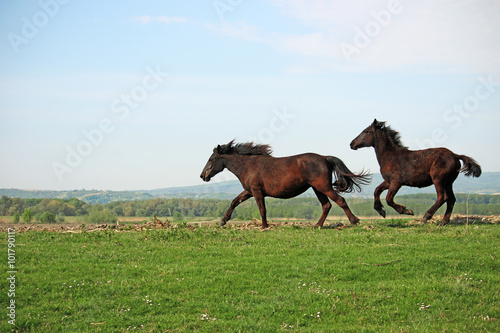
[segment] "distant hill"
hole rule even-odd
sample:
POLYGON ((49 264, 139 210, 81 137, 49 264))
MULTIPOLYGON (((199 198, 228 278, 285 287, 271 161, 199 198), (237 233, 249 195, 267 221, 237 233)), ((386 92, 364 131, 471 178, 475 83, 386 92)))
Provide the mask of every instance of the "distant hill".
POLYGON ((242 192, 243 188, 238 180, 228 181, 214 183, 208 183, 201 185, 181 187, 163 188, 146 191, 143 191, 155 197, 168 198, 193 198, 200 199, 198 198, 217 199, 233 199, 234 196, 242 192))
MULTIPOLYGON (((199 199, 203 198, 224 199, 232 199, 243 190, 238 180, 215 183, 209 183, 201 185, 181 187, 162 188, 152 190, 130 191, 109 191, 87 190, 59 191, 45 191, 10 189, 0 189, 0 196, 18 197, 23 199, 32 198, 53 198, 64 199, 77 198, 88 203, 101 203, 103 204, 116 201, 145 200, 153 198, 192 198, 199 199)), ((484 194, 500 194, 500 172, 487 172, 482 174, 479 178, 466 177, 461 174, 454 184, 454 192, 459 193, 484 194)), ((372 197, 375 189, 382 181, 381 174, 374 174, 371 183, 363 188, 362 193, 353 193, 344 195, 347 197, 372 197)), ((405 187, 400 188, 398 195, 421 193, 435 193, 433 185, 424 189, 405 187)), ((314 196, 313 190, 309 190, 302 196, 314 196)))
POLYGON ((0 196, 17 197, 24 199, 34 198, 39 199, 49 198, 54 199, 67 199, 76 198, 91 204, 98 203, 103 204, 116 201, 145 200, 152 198, 150 194, 137 191, 110 191, 88 190, 57 191, 33 190, 6 189, 0 189, 0 196))

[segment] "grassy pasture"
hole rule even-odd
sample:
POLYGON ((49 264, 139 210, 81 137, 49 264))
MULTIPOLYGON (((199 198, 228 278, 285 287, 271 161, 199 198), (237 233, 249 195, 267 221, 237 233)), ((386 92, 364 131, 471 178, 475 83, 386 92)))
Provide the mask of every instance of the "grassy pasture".
MULTIPOLYGON (((455 225, 439 228, 434 225, 418 227, 404 219, 362 222, 360 226, 341 229, 327 228, 319 230, 300 226, 276 226, 262 233, 259 229, 241 230, 232 225, 226 228, 183 226, 171 229, 118 232, 111 230, 97 232, 65 233, 31 231, 16 234, 16 326, 9 325, 6 307, 10 299, 5 291, 1 293, 0 332, 496 332, 500 331, 499 266, 500 227, 491 224, 455 225)), ((7 233, 2 233, 1 238, 3 276, 7 276, 7 233)))

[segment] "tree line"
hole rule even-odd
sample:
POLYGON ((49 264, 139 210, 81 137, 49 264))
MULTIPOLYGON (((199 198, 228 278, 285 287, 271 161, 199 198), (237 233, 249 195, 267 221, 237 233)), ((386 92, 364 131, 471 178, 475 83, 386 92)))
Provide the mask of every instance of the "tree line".
MULTIPOLYGON (((37 221, 49 223, 64 222, 66 216, 84 216, 87 222, 114 222, 119 217, 150 217, 154 215, 164 217, 179 221, 203 217, 210 218, 221 218, 230 205, 231 200, 209 199, 164 199, 158 198, 145 200, 127 201, 119 201, 106 204, 90 204, 75 198, 71 199, 23 199, 12 197, 2 196, 0 200, 0 216, 14 216, 14 220, 20 222, 28 222, 37 221)), ((279 218, 318 219, 322 211, 320 204, 316 198, 295 198, 286 200, 267 198, 266 203, 268 218, 279 218)), ((457 194, 457 201, 453 213, 485 215, 500 214, 500 195, 477 195, 457 194)), ((435 201, 435 194, 414 194, 396 197, 396 202, 408 206, 418 215, 424 214, 435 201)), ((355 215, 362 216, 379 216, 373 209, 373 199, 359 198, 346 198, 347 202, 355 215)), ((251 199, 238 206, 233 214, 233 218, 245 220, 253 218, 261 218, 254 200, 251 199)), ((343 211, 333 204, 330 216, 336 215, 343 216, 343 211)), ((438 215, 444 213, 445 205, 438 211, 438 215)), ((392 209, 387 207, 387 213, 391 213, 392 209)))

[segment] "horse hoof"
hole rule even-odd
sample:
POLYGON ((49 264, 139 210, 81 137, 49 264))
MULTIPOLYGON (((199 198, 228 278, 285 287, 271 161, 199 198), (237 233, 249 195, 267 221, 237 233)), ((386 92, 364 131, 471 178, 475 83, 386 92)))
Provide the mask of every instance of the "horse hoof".
POLYGON ((355 226, 356 225, 360 222, 360 219, 355 216, 353 216, 352 219, 350 217, 349 220, 350 224, 355 226))
POLYGON ((220 222, 219 220, 218 226, 222 226, 226 225, 227 221, 221 220, 220 222))
POLYGON ((407 209, 405 208, 403 212, 403 214, 408 215, 414 215, 414 213, 411 209, 407 209))
POLYGON ((380 208, 381 209, 376 209, 377 212, 384 218, 386 217, 386 213, 384 209, 380 208))

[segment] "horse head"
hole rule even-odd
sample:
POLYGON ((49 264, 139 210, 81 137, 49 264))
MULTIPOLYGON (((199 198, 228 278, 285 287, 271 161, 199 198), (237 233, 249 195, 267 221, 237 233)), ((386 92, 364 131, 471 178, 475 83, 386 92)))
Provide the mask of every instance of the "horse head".
POLYGON ((223 152, 223 148, 219 145, 213 149, 213 152, 205 166, 200 176, 205 182, 209 182, 212 177, 224 170, 225 167, 224 162, 221 156, 223 152))
POLYGON ((385 129, 385 122, 380 122, 375 119, 374 118, 374 122, 360 133, 350 144, 351 149, 356 150, 360 148, 369 147, 373 147, 375 143, 375 129, 385 129))

